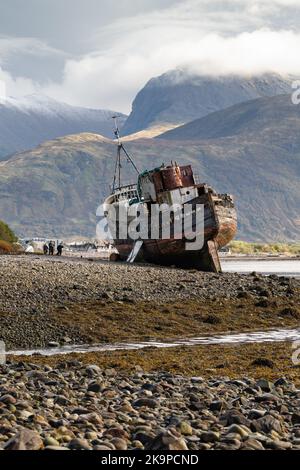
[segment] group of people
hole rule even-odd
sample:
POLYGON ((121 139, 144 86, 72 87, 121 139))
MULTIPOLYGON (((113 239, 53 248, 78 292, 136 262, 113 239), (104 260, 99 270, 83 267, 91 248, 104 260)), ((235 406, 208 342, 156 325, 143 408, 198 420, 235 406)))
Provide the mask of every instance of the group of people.
MULTIPOLYGON (((45 243, 43 247, 44 255, 48 255, 48 254, 53 256, 55 251, 55 242, 51 241, 50 240, 49 244, 45 243)), ((61 243, 60 242, 57 246, 57 251, 56 255, 59 256, 61 256, 63 251, 63 244, 61 243)))

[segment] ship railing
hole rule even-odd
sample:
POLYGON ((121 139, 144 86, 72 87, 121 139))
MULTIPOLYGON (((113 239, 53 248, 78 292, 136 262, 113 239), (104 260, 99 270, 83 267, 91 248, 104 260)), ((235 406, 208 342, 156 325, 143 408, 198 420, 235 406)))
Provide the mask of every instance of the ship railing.
POLYGON ((114 189, 114 193, 126 191, 124 190, 137 190, 137 184, 126 184, 119 187, 117 187, 114 189))
POLYGON ((135 184, 130 184, 115 188, 114 192, 115 198, 116 200, 125 199, 132 199, 138 196, 137 185, 135 184))

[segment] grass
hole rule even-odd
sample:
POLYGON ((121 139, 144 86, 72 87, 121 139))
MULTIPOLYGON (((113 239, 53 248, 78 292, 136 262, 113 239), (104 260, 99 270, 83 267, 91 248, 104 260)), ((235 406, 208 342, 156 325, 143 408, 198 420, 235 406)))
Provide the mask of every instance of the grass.
POLYGON ((283 254, 296 256, 300 256, 300 242, 292 243, 250 243, 242 241, 235 240, 230 243, 229 246, 230 249, 233 254, 244 254, 248 255, 263 254, 283 254))

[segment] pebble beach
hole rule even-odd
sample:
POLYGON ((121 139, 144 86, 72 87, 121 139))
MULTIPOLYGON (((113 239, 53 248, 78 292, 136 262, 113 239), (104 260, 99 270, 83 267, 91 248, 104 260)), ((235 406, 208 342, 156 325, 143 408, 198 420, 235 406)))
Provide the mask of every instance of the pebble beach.
MULTIPOLYGON (((274 360, 274 352, 266 347, 256 352, 249 345, 244 354, 233 350, 217 349, 214 358, 208 356, 215 348, 175 348, 162 354, 152 348, 139 352, 74 355, 49 358, 8 356, 6 363, 0 366, 0 448, 7 450, 131 450, 135 449, 156 450, 229 450, 300 449, 300 392, 297 368, 290 366, 288 354, 283 346, 281 353, 285 359, 274 360), (240 355, 241 369, 231 367, 230 354, 240 355)), ((300 319, 299 302, 300 280, 274 275, 265 277, 253 272, 248 275, 226 273, 219 275, 197 271, 81 260, 52 259, 36 256, 1 256, 0 264, 0 339, 5 341, 8 352, 13 348, 49 347, 54 344, 71 344, 152 338, 172 339, 184 335, 205 334, 279 327, 298 327, 300 319)))
POLYGON ((55 368, 27 363, 9 364, 1 367, 0 398, 1 423, 0 428, 0 448, 8 450, 122 450, 133 449, 160 450, 207 450, 211 449, 228 450, 272 450, 300 449, 300 390, 283 378, 273 382, 264 379, 256 380, 246 377, 236 380, 215 377, 209 380, 198 377, 189 378, 179 375, 167 373, 145 373, 138 368, 132 376, 119 374, 115 369, 103 369, 95 365, 84 365, 77 361, 61 363, 59 367, 55 368))

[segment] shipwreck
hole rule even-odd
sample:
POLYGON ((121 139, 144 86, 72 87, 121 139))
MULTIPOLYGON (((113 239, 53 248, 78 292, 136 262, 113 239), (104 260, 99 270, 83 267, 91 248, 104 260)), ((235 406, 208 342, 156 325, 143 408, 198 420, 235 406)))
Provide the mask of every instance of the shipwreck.
MULTIPOLYGON (((119 259, 128 262, 146 262, 164 265, 171 265, 187 268, 193 268, 204 271, 221 272, 221 267, 218 251, 229 243, 235 236, 237 229, 237 215, 232 195, 226 194, 219 194, 210 186, 203 182, 199 182, 193 172, 191 165, 180 165, 173 163, 149 170, 139 172, 133 160, 126 150, 120 139, 118 128, 116 124, 117 150, 117 156, 115 164, 115 172, 111 192, 104 202, 104 213, 117 250, 119 259), (148 219, 148 231, 141 232, 138 238, 129 236, 130 230, 124 230, 121 226, 124 221, 124 217, 120 215, 126 211, 132 213, 133 208, 148 219), (137 174, 136 183, 128 185, 122 185, 121 174, 121 162, 122 154, 131 163, 137 174), (197 246, 187 249, 191 233, 195 238, 200 234, 202 242, 201 246, 197 246), (154 206, 163 208, 160 216, 156 219, 158 226, 154 227, 151 217, 154 206), (197 210, 202 210, 202 222, 201 227, 197 228, 197 210), (171 207, 167 218, 162 215, 171 207), (168 222, 169 228, 165 226, 168 222)), ((127 229, 132 221, 132 214, 126 219, 127 229)))

